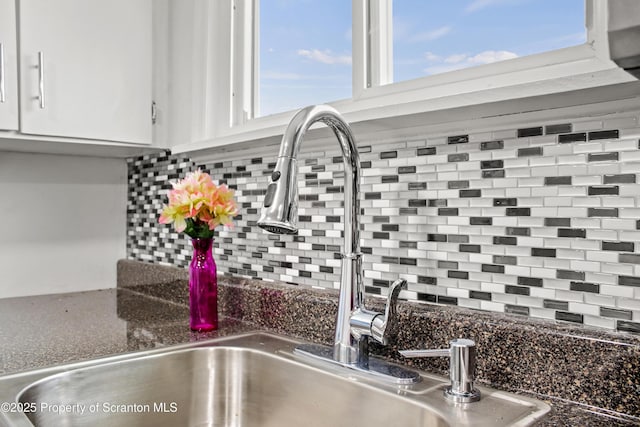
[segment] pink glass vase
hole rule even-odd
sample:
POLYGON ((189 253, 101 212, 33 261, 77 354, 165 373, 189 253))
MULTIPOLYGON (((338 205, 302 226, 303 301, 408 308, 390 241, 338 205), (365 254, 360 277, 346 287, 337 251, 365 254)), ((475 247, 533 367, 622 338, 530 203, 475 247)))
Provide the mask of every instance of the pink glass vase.
POLYGON ((207 331, 216 330, 218 326, 217 291, 217 268, 212 255, 213 238, 193 238, 192 243, 194 250, 192 259, 189 268, 189 288, 190 310, 190 329, 196 331, 207 331))

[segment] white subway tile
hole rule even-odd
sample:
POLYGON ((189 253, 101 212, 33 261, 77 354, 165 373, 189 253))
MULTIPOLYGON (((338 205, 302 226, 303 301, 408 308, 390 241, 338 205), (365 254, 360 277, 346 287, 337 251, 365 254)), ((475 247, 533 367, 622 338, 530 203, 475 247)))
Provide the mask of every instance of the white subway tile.
POLYGON ((556 272, 555 270, 551 269, 539 268, 535 267, 531 269, 531 274, 533 277, 546 278, 555 278, 556 272))
POLYGON ((558 186, 558 196, 572 197, 587 196, 587 188, 582 186, 572 185, 574 186, 558 186))
POLYGON ((563 301, 568 301, 570 305, 572 303, 582 303, 584 299, 584 293, 575 291, 563 290, 560 289, 556 290, 556 298, 563 301))
POLYGON ((616 323, 615 319, 611 319, 602 317, 599 317, 599 313, 592 315, 586 315, 582 318, 585 325, 609 329, 614 330, 616 329, 616 323))
POLYGON ((479 133, 470 133, 469 136, 469 141, 472 142, 482 142, 489 141, 493 139, 493 136, 491 132, 483 132, 479 133))
MULTIPOLYGON (((531 215, 535 217, 555 217, 559 215, 559 208, 557 207, 538 207, 534 208, 531 208, 531 215)), ((585 213, 586 215, 586 210, 585 213)))
POLYGON ((532 177, 539 177, 558 176, 558 166, 539 166, 541 167, 536 167, 531 169, 531 173, 532 177))
POLYGON ((481 290, 485 292, 500 293, 504 293, 505 291, 505 286, 504 284, 489 282, 482 282, 481 285, 481 290))
POLYGON ((586 235, 588 239, 599 240, 615 240, 617 237, 617 232, 612 230, 602 229, 591 229, 586 231, 586 235))
POLYGON ((501 294, 496 293, 492 294, 492 301, 493 301, 497 303, 501 303, 515 305, 516 303, 516 297, 515 295, 507 294, 501 294))
POLYGON ((602 206, 606 207, 610 207, 631 208, 636 206, 636 199, 629 197, 602 197, 602 206))
POLYGON ((512 188, 517 186, 519 181, 518 178, 502 178, 504 179, 499 179, 494 181, 494 183, 493 187, 500 188, 512 188))
POLYGON ((514 149, 505 149, 507 148, 500 150, 495 150, 485 151, 491 153, 491 158, 496 160, 503 159, 516 159, 517 157, 517 151, 514 149))
POLYGON ((632 219, 620 219, 606 218, 602 218, 601 223, 602 221, 602 228, 609 230, 636 230, 636 221, 632 219))
MULTIPOLYGON (((622 218, 627 218, 640 219, 640 208, 628 208, 626 207, 619 210, 619 217, 622 218)), ((629 200, 633 200, 635 199, 631 199, 629 200)))
POLYGON ((481 309, 481 300, 464 298, 459 298, 458 301, 458 306, 467 308, 476 309, 481 309))
POLYGON ((602 129, 604 123, 600 120, 594 120, 592 121, 585 121, 577 122, 573 124, 573 132, 579 132, 591 130, 598 130, 602 129))
POLYGON ((568 208, 560 207, 562 208, 558 208, 558 216, 561 217, 568 217, 573 218, 586 217, 587 215, 587 208, 577 207, 579 208, 568 208))
POLYGON ((597 283, 602 284, 607 284, 611 285, 616 284, 618 279, 617 276, 610 274, 598 273, 586 272, 585 277, 585 281, 597 283))
POLYGON ((550 268, 562 270, 566 270, 571 269, 571 264, 573 261, 567 259, 547 258, 542 258, 544 268, 550 268))
POLYGON ((528 157, 529 165, 532 167, 538 167, 542 166, 555 165, 556 163, 556 157, 550 156, 542 156, 538 157, 528 157))
POLYGON ((619 297, 629 298, 633 298, 633 288, 624 286, 616 285, 600 285, 600 293, 604 295, 609 295, 619 297))
POLYGON ((572 226, 576 228, 601 228, 601 219, 599 218, 575 218, 573 219, 572 220, 572 226))
POLYGON ((555 320, 555 310, 549 309, 539 308, 535 307, 537 308, 531 308, 530 311, 530 316, 536 318, 544 319, 555 320))
POLYGON ((587 174, 588 169, 586 165, 561 165, 558 169, 558 174, 561 176, 579 176, 587 174))
POLYGON ((503 130, 493 131, 492 134, 492 139, 505 139, 516 138, 517 136, 517 131, 514 129, 506 129, 508 130, 503 130))
POLYGON ((408 141, 407 142, 406 144, 408 148, 419 148, 426 147, 426 140, 424 139, 420 139, 416 140, 412 140, 408 141))
POLYGON ((572 180, 572 184, 575 186, 602 185, 602 176, 600 175, 593 175, 591 176, 574 176, 572 180))
POLYGON ((480 309, 496 312, 504 312, 504 304, 496 302, 488 301, 482 301, 480 302, 481 306, 480 309))
POLYGON ((566 145, 573 145, 573 152, 577 154, 582 153, 593 153, 602 152, 602 142, 588 142, 590 143, 570 144, 566 145))
POLYGON ((534 247, 543 247, 544 243, 544 239, 540 237, 535 237, 519 236, 517 237, 519 246, 534 247))
MULTIPOLYGON (((498 226, 517 226, 517 217, 499 217, 499 216, 493 218, 493 225, 498 226)), ((489 213, 485 213, 483 208, 483 215, 481 216, 491 216, 491 214, 489 213)))
POLYGON ((631 231, 623 230, 625 231, 620 230, 622 231, 618 231, 618 238, 619 240, 623 240, 640 241, 640 231, 631 231))
POLYGON ((556 290, 547 288, 531 287, 530 290, 530 295, 533 297, 541 298, 546 299, 556 299, 556 290))
POLYGON ((624 275, 633 275, 633 266, 624 264, 602 263, 602 267, 601 272, 606 273, 624 275))
POLYGON ((465 289, 453 288, 448 288, 447 291, 447 296, 453 297, 464 298, 469 298, 469 290, 465 289))
POLYGON ((532 196, 541 197, 551 197, 558 196, 559 192, 559 187, 557 186, 544 186, 542 187, 535 187, 530 189, 531 193, 532 196))
POLYGON ((547 206, 571 206, 573 205, 572 200, 571 198, 564 196, 560 197, 545 197, 544 200, 544 205, 547 206))
MULTIPOLYGON (((544 147, 544 152, 545 156, 550 156, 559 157, 574 154, 574 147, 570 144, 559 144, 555 145, 544 147)), ((563 163, 558 161, 557 163, 563 163)))
POLYGON ((576 260, 572 260, 570 269, 587 272, 601 272, 601 263, 599 262, 584 261, 576 260))
POLYGON ((617 307, 623 309, 627 309, 631 310, 640 311, 640 299, 634 299, 622 297, 617 299, 617 307))
POLYGON ((527 157, 520 157, 522 158, 517 158, 509 159, 504 162, 504 165, 505 169, 514 168, 528 168, 529 166, 529 162, 527 157))
MULTIPOLYGON (((637 196, 640 192, 640 184, 625 184, 619 187, 619 196, 637 196)), ((623 173, 635 172, 639 169, 637 165, 623 165, 623 173), (633 171, 624 170, 624 166, 632 166, 634 167, 633 171)))
POLYGON ((586 154, 575 154, 571 155, 560 155, 557 160, 560 165, 569 165, 582 164, 586 163, 586 154))
MULTIPOLYGON (((638 140, 613 140, 611 141, 604 141, 604 150, 607 151, 630 151, 628 150, 637 151, 638 149, 638 140)), ((628 153, 621 153, 621 157, 624 158, 624 154, 630 154, 628 153)))
POLYGON ((530 296, 526 296, 518 295, 516 299, 518 305, 520 305, 530 307, 540 307, 540 309, 543 305, 543 300, 540 298, 530 296))
POLYGON ((604 163, 600 164, 596 163, 592 163, 587 166, 587 174, 592 175, 597 175, 616 174, 620 173, 620 165, 615 163, 604 163))
MULTIPOLYGON (((594 251, 586 251, 586 258, 588 261, 601 262, 618 262, 618 253, 610 251, 600 251, 596 250, 594 251)), ((598 244, 599 246, 599 241, 596 241, 598 244)))
POLYGON ((555 293, 556 290, 569 290, 570 288, 570 283, 566 280, 562 279, 558 279, 552 278, 554 279, 546 279, 544 282, 545 288, 552 289, 553 289, 555 293))
POLYGON ((586 292, 585 295, 585 303, 595 305, 610 307, 616 307, 616 298, 612 296, 604 295, 594 293, 590 293, 586 292))

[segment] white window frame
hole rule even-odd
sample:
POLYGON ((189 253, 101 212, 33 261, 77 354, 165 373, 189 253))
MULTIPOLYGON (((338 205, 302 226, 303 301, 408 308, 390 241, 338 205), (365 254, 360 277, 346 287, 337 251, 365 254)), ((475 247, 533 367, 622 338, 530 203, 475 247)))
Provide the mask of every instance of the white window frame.
MULTIPOLYGON (((352 0, 353 68, 353 93, 351 99, 330 102, 352 123, 367 122, 384 119, 403 117, 402 126, 412 126, 405 118, 411 115, 416 116, 490 103, 550 95, 549 102, 553 107, 553 95, 633 81, 632 77, 614 64, 609 58, 607 35, 607 0, 586 0, 585 26, 587 31, 587 42, 581 45, 415 79, 388 84, 393 79, 392 28, 392 0, 352 0)), ((216 33, 229 31, 231 63, 217 63, 216 68, 229 67, 231 78, 228 84, 228 115, 221 115, 227 122, 214 124, 215 131, 204 140, 174 146, 174 152, 197 150, 249 141, 263 140, 281 135, 295 111, 288 111, 264 117, 257 117, 259 101, 258 85, 259 71, 259 0, 230 0, 233 6, 232 19, 215 17, 211 25, 217 27, 216 33)), ((218 82, 207 86, 216 89, 215 98, 220 102, 220 86, 226 84, 218 82)), ((208 54, 223 56, 220 51, 212 51, 208 54)), ((217 121, 215 116, 208 119, 217 121)))

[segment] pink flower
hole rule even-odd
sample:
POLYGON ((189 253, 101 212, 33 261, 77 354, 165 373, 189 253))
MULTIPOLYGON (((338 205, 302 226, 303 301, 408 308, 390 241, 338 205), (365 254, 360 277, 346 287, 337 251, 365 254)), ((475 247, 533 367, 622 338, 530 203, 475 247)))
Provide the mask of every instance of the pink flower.
POLYGON ((193 237, 212 237, 212 231, 219 225, 230 225, 233 217, 238 214, 237 206, 233 198, 234 193, 225 185, 216 186, 209 174, 197 171, 187 174, 185 178, 176 182, 172 182, 172 189, 168 193, 169 204, 164 206, 159 218, 159 223, 164 224, 173 223, 177 232, 185 231, 193 237), (202 236, 203 232, 203 224, 211 233, 204 232, 208 236, 202 236))

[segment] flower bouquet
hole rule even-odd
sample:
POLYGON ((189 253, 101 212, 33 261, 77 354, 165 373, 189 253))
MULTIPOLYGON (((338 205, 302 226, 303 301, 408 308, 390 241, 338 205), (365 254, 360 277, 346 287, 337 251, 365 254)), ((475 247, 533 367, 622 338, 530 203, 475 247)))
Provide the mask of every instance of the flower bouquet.
POLYGON ((173 224, 176 231, 185 233, 191 237, 194 251, 189 270, 190 329, 198 331, 207 331, 217 329, 218 325, 217 298, 217 269, 212 253, 214 230, 218 225, 230 225, 233 218, 238 214, 237 206, 233 198, 234 194, 226 185, 217 186, 209 174, 197 170, 188 174, 184 179, 172 183, 172 188, 168 193, 169 203, 163 207, 159 220, 161 224, 173 224))

